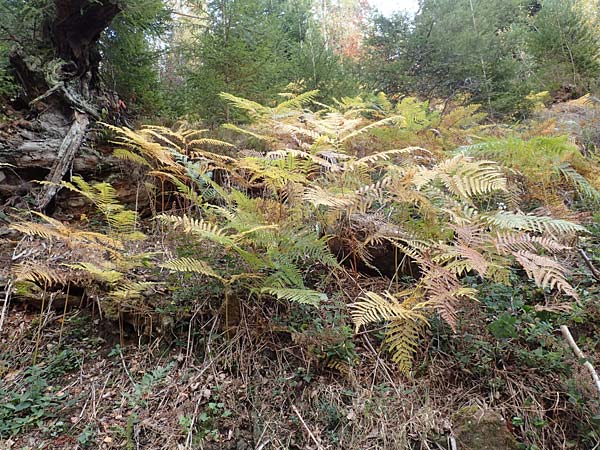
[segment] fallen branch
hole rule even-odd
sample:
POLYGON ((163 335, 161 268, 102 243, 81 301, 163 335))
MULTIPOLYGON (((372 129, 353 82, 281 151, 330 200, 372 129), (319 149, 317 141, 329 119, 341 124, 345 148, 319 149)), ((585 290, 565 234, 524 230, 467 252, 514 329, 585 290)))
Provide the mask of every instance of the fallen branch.
POLYGON ((564 337, 576 356, 581 360, 585 360, 584 365, 590 373, 600 395, 600 378, 592 364, 586 359, 583 353, 574 340, 567 326, 563 324, 560 328, 562 333, 564 337))

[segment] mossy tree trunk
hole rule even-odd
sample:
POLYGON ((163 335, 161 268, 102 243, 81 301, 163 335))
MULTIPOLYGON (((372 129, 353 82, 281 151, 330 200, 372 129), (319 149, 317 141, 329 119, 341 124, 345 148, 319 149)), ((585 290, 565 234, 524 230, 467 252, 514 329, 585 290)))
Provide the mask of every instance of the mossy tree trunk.
MULTIPOLYGON (((49 10, 53 12, 48 14, 42 26, 42 31, 35 45, 15 45, 10 54, 10 62, 16 80, 21 87, 19 97, 13 104, 14 112, 21 118, 0 127, 0 163, 8 163, 16 167, 0 173, 0 198, 23 194, 24 186, 34 186, 23 182, 35 178, 57 183, 71 170, 83 172, 97 170, 100 157, 82 149, 90 123, 99 118, 101 109, 111 109, 115 103, 114 99, 102 92, 99 74, 101 56, 97 45, 101 35, 121 9, 120 0, 49 0, 49 10)), ((36 198, 37 207, 42 210, 48 206, 56 192, 50 185, 44 185, 36 198)))

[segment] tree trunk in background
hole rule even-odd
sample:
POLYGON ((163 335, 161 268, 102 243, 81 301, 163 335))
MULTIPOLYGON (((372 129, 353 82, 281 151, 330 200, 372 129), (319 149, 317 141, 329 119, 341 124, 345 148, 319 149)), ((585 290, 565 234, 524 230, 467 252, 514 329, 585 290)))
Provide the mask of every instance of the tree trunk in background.
MULTIPOLYGON (((101 108, 112 109, 114 101, 102 95, 98 74, 101 56, 96 45, 102 33, 121 10, 121 4, 116 0, 54 0, 54 15, 46 20, 43 26, 43 38, 39 49, 14 48, 9 57, 17 81, 23 89, 13 112, 18 119, 0 126, 0 163, 8 163, 15 167, 0 171, 0 200, 29 193, 35 185, 27 182, 33 179, 45 179, 54 183, 60 182, 68 171, 91 172, 98 170, 101 155, 84 146, 89 124, 100 116, 101 108)), ((58 190, 50 185, 43 185, 37 199, 37 207, 42 210, 46 208, 58 190)))

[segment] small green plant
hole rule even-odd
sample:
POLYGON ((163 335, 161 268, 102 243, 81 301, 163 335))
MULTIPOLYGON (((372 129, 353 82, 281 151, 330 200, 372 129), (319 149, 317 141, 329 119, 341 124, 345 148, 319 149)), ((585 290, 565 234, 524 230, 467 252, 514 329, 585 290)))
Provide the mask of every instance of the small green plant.
POLYGON ((96 428, 93 423, 88 423, 84 428, 78 436, 77 441, 80 446, 84 448, 90 448, 94 443, 96 432, 96 428))
POLYGON ((0 385, 0 438, 5 439, 18 434, 23 431, 36 426, 43 429, 47 420, 55 417, 64 399, 64 394, 53 393, 46 379, 48 372, 38 365, 34 365, 27 369, 21 385, 21 389, 17 391, 9 390, 5 387, 0 385))

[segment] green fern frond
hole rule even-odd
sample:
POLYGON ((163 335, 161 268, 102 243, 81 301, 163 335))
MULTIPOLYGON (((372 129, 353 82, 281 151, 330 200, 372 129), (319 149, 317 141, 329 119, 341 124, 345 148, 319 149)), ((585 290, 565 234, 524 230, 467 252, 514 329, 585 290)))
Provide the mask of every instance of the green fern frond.
POLYGON ((319 95, 319 90, 312 90, 297 95, 285 101, 280 103, 275 107, 275 111, 278 112, 284 111, 290 109, 301 109, 312 102, 319 95))
POLYGON ((117 282, 123 278, 124 274, 118 271, 108 268, 101 267, 97 265, 90 262, 80 262, 76 263, 70 264, 65 264, 65 266, 75 270, 80 270, 85 272, 91 275, 95 279, 99 281, 106 282, 111 284, 117 282))
POLYGON ((600 191, 593 186, 585 177, 578 172, 569 164, 562 164, 559 169, 563 176, 574 185, 582 197, 595 203, 600 203, 600 191))
POLYGON ((545 232, 559 235, 573 233, 587 233, 587 229, 580 225, 566 220, 553 218, 546 216, 538 216, 521 214, 505 211, 499 211, 492 215, 481 215, 482 219, 494 226, 500 229, 526 231, 541 233, 545 232))

